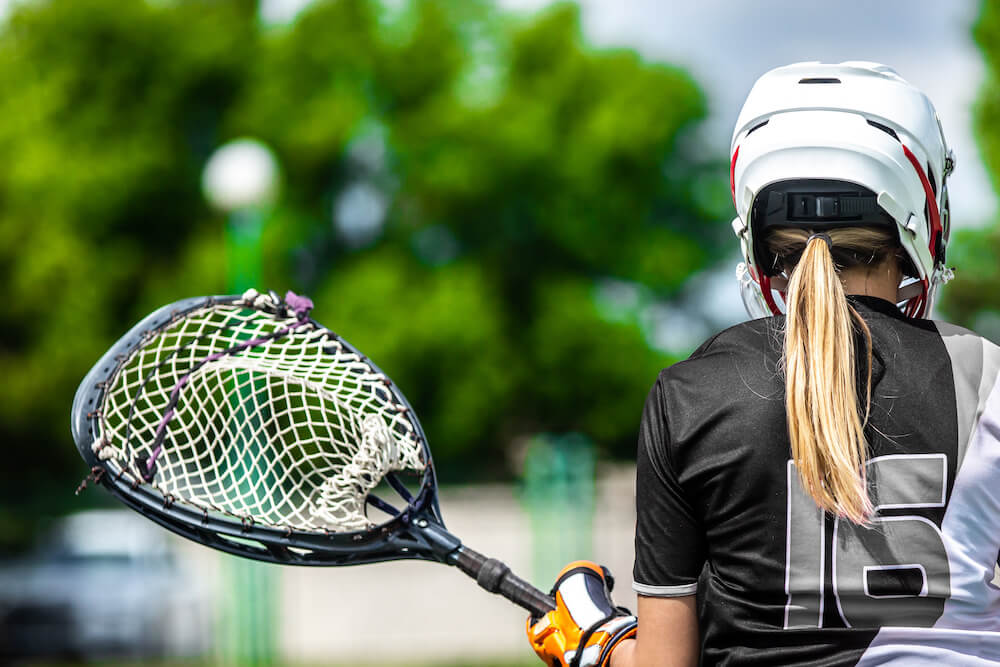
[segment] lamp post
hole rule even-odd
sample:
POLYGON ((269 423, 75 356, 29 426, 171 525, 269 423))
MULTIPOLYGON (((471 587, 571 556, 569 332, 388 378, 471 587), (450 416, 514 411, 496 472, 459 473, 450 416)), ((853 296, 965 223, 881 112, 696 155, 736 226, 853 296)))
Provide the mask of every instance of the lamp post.
POLYGON ((251 287, 260 287, 260 240, 265 220, 277 195, 279 179, 279 170, 277 160, 269 148, 258 140, 244 138, 227 143, 215 151, 206 164, 202 177, 202 187, 206 198, 213 207, 227 214, 226 229, 227 279, 229 290, 234 293, 242 292, 251 287))
MULTIPOLYGON (((252 287, 261 288, 261 235, 277 195, 279 180, 279 167, 273 152, 260 141, 245 138, 229 142, 216 150, 205 165, 202 176, 202 188, 207 201, 216 209, 226 214, 225 233, 228 292, 241 293, 252 287)), ((264 564, 238 558, 228 558, 223 561, 223 580, 227 585, 222 602, 223 630, 219 647, 220 656, 226 663, 246 665, 268 665, 274 663, 275 647, 273 609, 275 578, 273 570, 264 564)), ((254 400, 252 395, 241 396, 240 401, 254 400)), ((242 412, 234 405, 233 415, 242 412)), ((234 421, 230 428, 242 428, 234 421)), ((248 468, 253 471, 252 462, 248 461, 248 468)))

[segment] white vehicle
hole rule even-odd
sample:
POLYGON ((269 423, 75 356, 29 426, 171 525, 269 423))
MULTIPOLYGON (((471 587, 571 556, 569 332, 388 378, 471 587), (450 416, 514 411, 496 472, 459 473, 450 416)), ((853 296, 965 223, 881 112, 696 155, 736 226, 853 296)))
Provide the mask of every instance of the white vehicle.
POLYGON ((210 646, 212 621, 209 596, 180 567, 171 548, 173 539, 166 531, 126 510, 95 510, 75 514, 59 520, 30 557, 0 568, 0 658, 55 656, 82 658, 116 656, 136 657, 194 655, 204 652, 210 646))

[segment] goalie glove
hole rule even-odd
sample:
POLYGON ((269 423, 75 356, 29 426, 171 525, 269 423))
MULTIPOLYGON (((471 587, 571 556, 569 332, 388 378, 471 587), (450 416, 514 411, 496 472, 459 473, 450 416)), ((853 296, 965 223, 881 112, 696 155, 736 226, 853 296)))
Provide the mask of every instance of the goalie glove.
POLYGON ((539 618, 529 617, 527 624, 527 634, 533 649, 546 664, 555 667, 605 667, 609 665, 612 652, 623 640, 635 637, 638 619, 626 609, 614 605, 610 596, 614 581, 607 569, 590 561, 574 561, 561 571, 551 592, 556 602, 556 609, 539 618))

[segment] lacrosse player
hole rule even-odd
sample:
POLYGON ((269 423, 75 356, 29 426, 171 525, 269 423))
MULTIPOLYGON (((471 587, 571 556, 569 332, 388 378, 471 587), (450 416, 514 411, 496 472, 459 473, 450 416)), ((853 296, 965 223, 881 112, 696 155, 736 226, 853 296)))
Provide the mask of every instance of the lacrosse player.
POLYGON ((753 86, 737 122, 731 146, 731 185, 737 216, 733 222, 744 260, 737 273, 751 320, 715 335, 684 361, 661 372, 647 399, 638 444, 636 553, 632 585, 639 596, 637 616, 613 605, 608 571, 591 562, 571 563, 554 583, 557 610, 528 620, 528 639, 545 664, 567 666, 710 665, 1000 665, 1000 588, 993 582, 1000 546, 1000 348, 967 330, 928 318, 938 289, 952 277, 946 254, 950 228, 947 180, 955 164, 931 101, 889 67, 864 61, 836 64, 800 63, 769 71, 753 86))

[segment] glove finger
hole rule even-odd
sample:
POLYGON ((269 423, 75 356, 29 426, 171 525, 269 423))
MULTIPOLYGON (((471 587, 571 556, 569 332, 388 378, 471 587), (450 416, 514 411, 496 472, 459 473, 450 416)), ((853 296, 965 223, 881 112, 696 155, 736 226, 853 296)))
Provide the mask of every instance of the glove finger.
POLYGON ((580 628, 588 628, 600 623, 609 617, 615 615, 615 609, 609 597, 604 578, 589 568, 580 568, 566 573, 558 585, 556 599, 580 628))
POLYGON ((615 580, 611 572, 607 567, 602 565, 601 569, 603 573, 606 584, 607 590, 609 593, 613 591, 615 583, 615 580))

